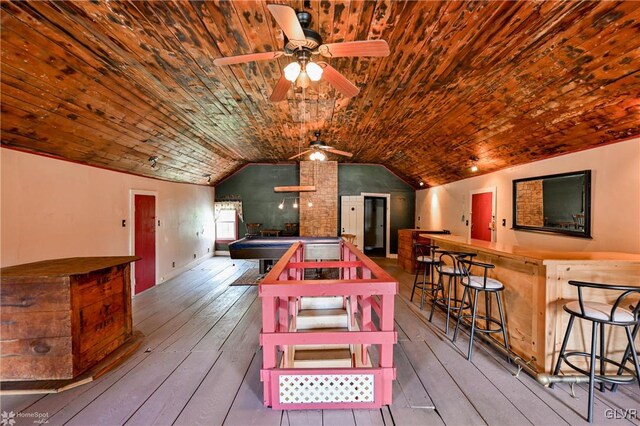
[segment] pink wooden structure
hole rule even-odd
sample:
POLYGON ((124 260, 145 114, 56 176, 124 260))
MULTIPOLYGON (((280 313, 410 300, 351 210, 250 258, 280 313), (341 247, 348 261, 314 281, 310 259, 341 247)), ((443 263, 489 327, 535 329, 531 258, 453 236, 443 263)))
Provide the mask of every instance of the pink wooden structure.
POLYGON ((392 382, 395 378, 395 369, 393 361, 393 346, 397 341, 397 333, 394 329, 394 297, 398 290, 398 282, 346 240, 338 242, 341 259, 336 261, 304 261, 304 243, 296 243, 281 258, 259 285, 259 294, 262 304, 262 331, 260 337, 263 350, 263 367, 261 371, 261 380, 264 386, 264 404, 275 409, 331 409, 376 408, 392 403, 392 382), (342 296, 344 305, 349 315, 349 331, 330 331, 310 332, 296 331, 296 318, 301 301, 304 296, 342 296), (353 348, 351 368, 292 368, 287 359, 287 348, 292 345, 322 345, 325 344, 348 344, 353 348), (304 269, 335 268, 339 271, 339 279, 304 279, 304 269), (370 350, 373 344, 377 350, 376 366, 371 363, 370 350), (372 309, 378 317, 377 326, 372 320, 372 309))

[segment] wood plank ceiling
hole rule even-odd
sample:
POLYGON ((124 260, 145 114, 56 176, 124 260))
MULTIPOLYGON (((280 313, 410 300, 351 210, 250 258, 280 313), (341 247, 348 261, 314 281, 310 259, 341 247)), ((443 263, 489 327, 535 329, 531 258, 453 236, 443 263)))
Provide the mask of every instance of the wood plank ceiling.
POLYGON ((390 57, 333 59, 330 63, 362 89, 358 96, 347 100, 323 81, 301 93, 290 89, 287 102, 271 103, 268 98, 288 58, 245 65, 214 67, 213 58, 282 49, 283 38, 264 1, 202 2, 164 1, 2 2, 2 144, 116 170, 180 182, 215 183, 248 162, 282 162, 311 140, 314 129, 321 129, 326 143, 355 154, 351 162, 382 163, 415 185, 421 178, 430 186, 469 177, 472 155, 483 173, 539 159, 627 139, 640 134, 640 2, 523 2, 400 2, 324 1, 285 2, 298 10, 308 10, 313 16, 312 26, 329 42, 383 38, 390 44, 390 57), (153 169, 149 157, 158 157, 153 169))

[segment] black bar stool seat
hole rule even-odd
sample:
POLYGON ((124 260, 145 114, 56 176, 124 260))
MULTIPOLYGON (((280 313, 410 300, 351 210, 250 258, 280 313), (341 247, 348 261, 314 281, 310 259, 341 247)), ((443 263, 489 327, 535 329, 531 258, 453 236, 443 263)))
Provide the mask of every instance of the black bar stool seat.
POLYGON ((420 308, 423 310, 425 294, 425 290, 429 290, 429 295, 432 297, 437 284, 434 279, 435 266, 438 264, 439 260, 435 258, 435 252, 439 247, 426 244, 415 243, 414 246, 415 260, 417 264, 415 277, 410 299, 412 302, 416 289, 421 290, 421 299, 420 308), (422 274, 421 281, 418 280, 421 268, 422 268, 422 274), (429 274, 429 282, 427 279, 427 270, 429 274))
MULTIPOLYGON (((640 302, 634 309, 627 309, 621 306, 623 302, 630 294, 640 294, 640 288, 632 286, 611 285, 570 280, 569 284, 577 287, 579 300, 566 303, 563 308, 570 316, 568 324, 553 375, 558 375, 563 362, 572 369, 582 374, 589 376, 589 390, 587 419, 591 424, 593 417, 593 404, 595 383, 599 382, 599 391, 605 392, 604 383, 613 383, 612 390, 618 385, 629 384, 636 382, 640 385, 640 368, 637 351, 634 343, 634 339, 640 319, 640 302), (628 345, 624 355, 619 362, 605 356, 605 325, 623 327, 627 337, 628 345), (579 318, 592 322, 591 344, 590 351, 566 351, 570 335, 575 318, 579 318), (582 288, 618 291, 620 294, 612 305, 598 302, 583 301, 582 288), (569 358, 589 358, 589 371, 578 366, 569 358), (607 363, 618 367, 616 375, 605 375, 607 363), (625 365, 629 358, 629 354, 633 363, 633 370, 625 365), (599 362, 599 374, 594 373, 599 362), (599 354, 596 347, 599 339, 599 354), (629 374, 622 377, 623 371, 629 374)), ((549 387, 554 388, 552 383, 549 387)))
POLYGON ((477 262, 463 256, 458 258, 458 264, 463 273, 461 282, 464 288, 462 300, 468 299, 468 304, 471 310, 471 314, 465 314, 461 312, 457 319, 452 342, 456 341, 459 328, 461 321, 467 317, 470 321, 470 333, 467 359, 471 362, 473 353, 473 345, 475 333, 479 332, 488 334, 501 332, 503 336, 505 349, 509 352, 509 343, 506 328, 504 311, 501 294, 505 287, 502 282, 488 276, 488 270, 495 268, 495 265, 486 263, 477 262), (494 318, 491 314, 491 305, 489 295, 495 296, 499 312, 499 318, 494 318), (477 315, 478 300, 480 292, 484 292, 484 297, 485 311, 484 315, 477 315), (483 275, 472 275, 471 272, 473 267, 483 269, 483 275), (478 326, 476 322, 478 319, 485 324, 484 328, 478 326))

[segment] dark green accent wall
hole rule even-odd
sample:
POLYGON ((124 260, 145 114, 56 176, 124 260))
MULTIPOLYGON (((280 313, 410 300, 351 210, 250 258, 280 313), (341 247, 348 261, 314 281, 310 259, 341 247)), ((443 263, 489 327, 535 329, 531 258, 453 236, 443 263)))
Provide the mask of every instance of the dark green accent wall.
MULTIPOLYGON (((276 186, 299 185, 299 167, 295 165, 273 165, 251 164, 216 186, 216 200, 237 194, 243 202, 244 222, 239 223, 239 237, 243 237, 246 232, 245 223, 262 223, 262 229, 283 229, 286 222, 299 222, 299 211, 291 207, 293 200, 287 199, 284 211, 277 208, 283 197, 297 197, 298 193, 277 194, 272 190, 276 186)), ((357 164, 338 164, 338 209, 340 209, 340 195, 359 195, 363 192, 390 194, 391 229, 390 253, 397 253, 397 229, 414 228, 415 192, 412 187, 382 166, 357 164)), ((216 250, 227 250, 226 246, 217 244, 216 250)), ((340 211, 338 215, 338 226, 340 219, 340 211)))
MULTIPOLYGON (((299 222, 299 210, 292 208, 293 199, 287 199, 283 210, 278 209, 278 205, 282 202, 283 198, 297 196, 297 193, 274 193, 274 186, 298 185, 299 179, 299 169, 297 165, 271 165, 253 164, 247 166, 215 187, 216 200, 224 199, 225 196, 239 195, 243 205, 244 223, 240 221, 238 233, 240 238, 247 234, 245 223, 262 223, 261 229, 284 229, 284 223, 299 222)), ((227 250, 224 246, 216 245, 217 250, 227 250)))
MULTIPOLYGON (((397 253, 398 237, 397 229, 414 228, 415 202, 415 190, 405 182, 383 166, 359 164, 339 164, 338 171, 338 197, 348 195, 359 195, 363 192, 390 194, 390 209, 391 219, 390 242, 390 253, 397 253)), ((338 221, 339 223, 341 215, 339 202, 338 221)), ((338 229, 338 236, 341 230, 338 229)))

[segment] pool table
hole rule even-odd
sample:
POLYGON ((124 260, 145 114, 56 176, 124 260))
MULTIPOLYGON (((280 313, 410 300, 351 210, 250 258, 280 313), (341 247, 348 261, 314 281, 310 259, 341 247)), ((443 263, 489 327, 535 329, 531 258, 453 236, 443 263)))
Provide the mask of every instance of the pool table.
POLYGON ((283 255, 296 242, 305 242, 305 260, 339 260, 340 255, 339 248, 339 244, 341 240, 339 237, 270 237, 248 236, 228 244, 231 259, 258 259, 260 262, 260 273, 265 273, 269 267, 283 255))

